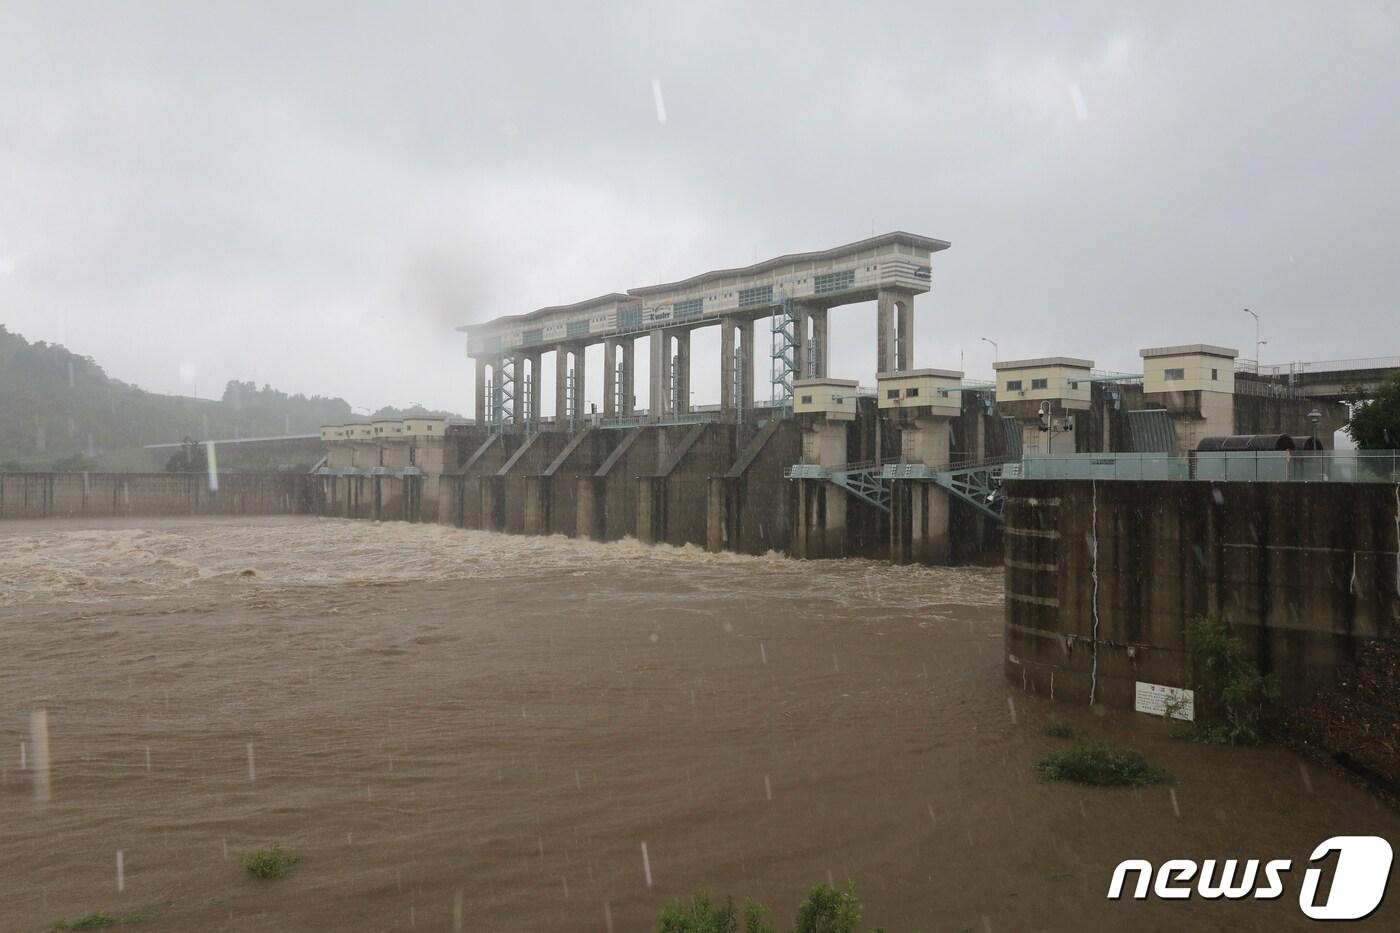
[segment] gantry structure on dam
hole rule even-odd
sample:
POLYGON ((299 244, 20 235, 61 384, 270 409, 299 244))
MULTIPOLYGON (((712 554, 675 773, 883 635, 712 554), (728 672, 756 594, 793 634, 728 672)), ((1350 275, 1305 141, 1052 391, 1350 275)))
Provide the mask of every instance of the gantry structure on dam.
POLYGON ((603 343, 603 409, 593 423, 603 427, 684 421, 691 418, 691 332, 700 327, 721 327, 719 421, 751 422, 756 406, 792 408, 794 381, 828 377, 828 312, 836 306, 873 301, 877 303, 877 371, 884 374, 912 370, 915 296, 930 291, 932 254, 950 248, 948 241, 897 231, 826 250, 785 255, 745 267, 712 271, 675 282, 644 287, 457 328, 468 335, 468 353, 476 362, 476 422, 502 430, 531 431, 547 426, 563 431, 578 429, 592 412, 585 411, 586 348, 603 343), (649 405, 645 414, 636 410, 636 340, 649 337, 649 405), (768 319, 769 399, 756 400, 755 359, 759 352, 757 321, 768 319), (545 354, 554 353, 554 419, 542 418, 540 390, 545 354))

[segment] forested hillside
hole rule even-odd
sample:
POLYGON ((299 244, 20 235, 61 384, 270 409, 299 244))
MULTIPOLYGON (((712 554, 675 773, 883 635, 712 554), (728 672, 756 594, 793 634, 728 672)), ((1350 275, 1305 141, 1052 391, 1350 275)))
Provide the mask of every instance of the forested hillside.
POLYGON ((37 468, 98 451, 177 441, 189 437, 200 440, 316 433, 320 424, 401 417, 405 414, 432 414, 456 417, 449 412, 430 412, 416 405, 409 409, 384 408, 372 415, 355 415, 344 399, 289 394, 265 385, 259 389, 253 382, 229 381, 220 401, 152 393, 108 376, 93 359, 42 341, 30 342, 0 325, 0 466, 37 468))

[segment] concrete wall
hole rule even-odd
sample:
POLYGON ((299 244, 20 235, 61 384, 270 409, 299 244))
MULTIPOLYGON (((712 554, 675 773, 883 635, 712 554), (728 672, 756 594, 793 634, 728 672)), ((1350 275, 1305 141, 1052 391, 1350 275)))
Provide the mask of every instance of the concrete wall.
POLYGON ((316 476, 322 487, 322 514, 327 516, 388 521, 424 521, 424 478, 420 476, 397 477, 385 475, 316 476))
POLYGON ((445 474, 440 478, 438 488, 438 522, 479 530, 484 527, 482 509, 483 495, 482 488, 507 461, 524 438, 520 435, 487 434, 480 437, 476 448, 466 455, 460 466, 453 472, 445 474))
POLYGON ((1279 673, 1286 702, 1299 702, 1331 679, 1365 639, 1400 636, 1400 487, 1381 484, 1149 482, 1019 480, 1006 485, 1006 675, 1015 684, 1073 702, 1086 702, 1092 688, 1097 702, 1132 708, 1136 681, 1189 687, 1191 674, 1185 634, 1189 621, 1202 613, 1218 616, 1246 641, 1264 670, 1279 673))
POLYGON ((1288 398, 1235 394, 1233 408, 1234 434, 1258 434, 1285 433, 1301 436, 1311 436, 1313 428, 1307 414, 1316 409, 1322 416, 1317 426, 1318 438, 1326 449, 1334 449, 1334 432, 1345 424, 1348 416, 1347 407, 1338 403, 1302 398, 1288 398))
POLYGON ((75 517, 202 515, 319 514, 321 507, 321 487, 315 476, 291 473, 220 475, 218 491, 210 492, 207 474, 154 473, 148 474, 68 473, 0 473, 0 519, 75 517))
POLYGON ((527 477, 538 475, 557 457, 569 441, 569 435, 555 432, 543 432, 525 436, 520 445, 493 475, 482 477, 479 483, 481 499, 481 527, 486 530, 518 534, 526 534, 527 477))
POLYGON ((614 430, 586 429, 573 435, 564 449, 539 475, 526 477, 525 497, 525 534, 561 534, 573 537, 578 534, 578 493, 580 476, 592 476, 622 438, 621 433, 614 430))
POLYGON ((655 472, 661 447, 662 435, 669 429, 652 426, 642 426, 626 432, 593 474, 579 477, 576 498, 578 509, 576 532, 580 536, 602 541, 617 540, 628 536, 637 537, 638 476, 655 472))
POLYGON ((741 449, 733 465, 724 474, 710 477, 707 522, 707 550, 753 554, 787 550, 791 542, 793 496, 785 471, 799 460, 802 445, 801 430, 795 421, 779 420, 767 423, 757 431, 741 449))
POLYGON ((735 425, 704 423, 683 427, 673 442, 674 434, 667 435, 660 446, 662 463, 654 473, 637 477, 637 538, 646 543, 665 543, 677 546, 689 544, 705 547, 708 536, 708 489, 710 476, 725 472, 734 460, 735 425))

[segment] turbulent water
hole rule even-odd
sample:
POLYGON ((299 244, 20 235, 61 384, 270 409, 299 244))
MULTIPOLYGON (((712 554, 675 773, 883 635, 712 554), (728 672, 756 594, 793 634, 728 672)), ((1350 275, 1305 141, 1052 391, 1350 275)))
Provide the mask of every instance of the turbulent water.
POLYGON ((1037 782, 1032 764, 1060 741, 1042 735, 1051 707, 1008 686, 1002 672, 1000 570, 741 557, 684 549, 507 536, 429 526, 308 519, 226 520, 0 523, 0 930, 38 930, 100 910, 161 930, 649 930, 663 904, 702 888, 767 903, 781 926, 812 884, 854 880, 869 924, 892 930, 1275 929, 1302 926, 1294 893, 1272 902, 1107 902, 1112 867, 1123 858, 1291 857, 1300 867, 1317 841, 1343 833, 1397 835, 1400 821, 1356 788, 1278 748, 1224 750, 1188 745, 1114 717, 1056 708, 1089 737, 1137 745, 1175 775, 1173 787, 1102 792, 1037 782), (239 854, 278 843, 302 858, 285 880, 256 881, 239 869, 239 854))

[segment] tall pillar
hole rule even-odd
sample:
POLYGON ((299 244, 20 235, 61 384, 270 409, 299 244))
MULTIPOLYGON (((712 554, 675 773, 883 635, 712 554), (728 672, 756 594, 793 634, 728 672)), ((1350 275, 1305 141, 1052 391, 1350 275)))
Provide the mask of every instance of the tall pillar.
POLYGON ((739 406, 741 410, 741 420, 751 423, 755 402, 755 348, 754 344, 755 322, 752 318, 740 323, 736 329, 742 338, 739 357, 740 375, 740 391, 739 406))
POLYGON ((690 412, 690 339, 691 331, 687 329, 676 330, 675 385, 676 394, 675 409, 676 414, 685 414, 690 412))
POLYGON ((913 305, 914 293, 902 290, 880 289, 877 298, 877 372, 907 371, 912 368, 913 334, 913 305))
POLYGON ((736 367, 736 346, 737 322, 729 318, 722 318, 720 324, 721 343, 720 352, 720 370, 721 386, 720 399, 721 421, 735 421, 738 409, 736 367))
POLYGON ((754 365, 753 348, 754 320, 732 317, 721 320, 721 415, 723 420, 747 422, 751 421, 754 404, 754 365))
POLYGON ((825 378, 828 374, 829 350, 827 338, 829 309, 824 308, 811 311, 812 331, 810 339, 812 345, 809 351, 809 355, 811 362, 811 372, 808 378, 825 378))
POLYGON ((570 430, 578 430, 584 427, 587 422, 589 411, 588 404, 586 400, 586 344, 579 344, 574 351, 573 382, 573 409, 571 413, 570 430))
POLYGON ((608 418, 615 417, 619 414, 617 410, 617 355, 619 347, 619 341, 615 338, 604 339, 603 362, 603 390, 604 394, 603 403, 603 416, 608 418))
POLYGON ((879 290, 877 297, 877 374, 896 371, 895 336, 895 294, 885 290, 879 290))
POLYGON ((897 306, 898 331, 896 345, 896 361, 897 369, 902 372, 911 370, 913 366, 914 330, 913 303, 914 295, 910 293, 903 296, 901 301, 897 306))
POLYGON ((483 425, 486 421, 486 413, 488 409, 485 384, 485 376, 486 362, 478 358, 473 360, 474 366, 474 419, 477 426, 483 425))
MULTIPOLYGON (((540 417, 541 392, 542 384, 541 377, 542 355, 538 350, 525 355, 522 360, 529 362, 528 386, 522 396, 523 403, 518 407, 522 414, 521 422, 525 430, 532 431, 538 428, 540 417)), ((526 385, 522 366, 520 377, 522 388, 526 385)))
POLYGON ((650 331, 649 421, 659 421, 668 414, 670 389, 668 376, 670 367, 669 333, 661 328, 650 331))
POLYGON ((568 413, 568 358, 569 348, 563 344, 556 346, 555 407, 554 431, 568 431, 569 418, 568 413))
POLYGON ((796 338, 794 350, 794 366, 793 378, 798 379, 809 378, 809 342, 808 329, 809 314, 805 306, 798 303, 796 318, 796 338))
POLYGON ((622 366, 621 416, 630 417, 635 413, 636 388, 635 381, 635 359, 636 341, 635 337, 627 337, 620 340, 619 347, 623 355, 622 366))

